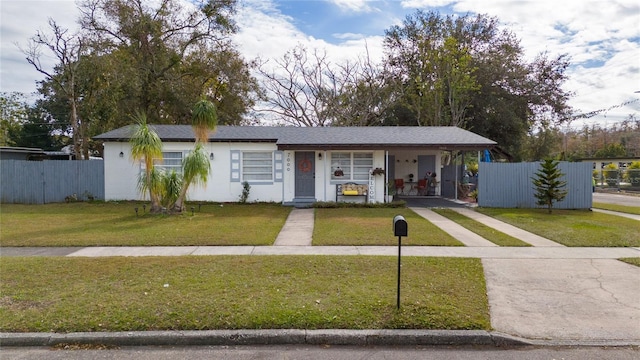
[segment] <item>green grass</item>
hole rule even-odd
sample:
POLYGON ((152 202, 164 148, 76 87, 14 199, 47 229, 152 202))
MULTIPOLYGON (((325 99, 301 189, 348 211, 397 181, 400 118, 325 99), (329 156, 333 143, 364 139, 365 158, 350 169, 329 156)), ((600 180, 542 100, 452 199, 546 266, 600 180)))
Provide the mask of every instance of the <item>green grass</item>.
POLYGON ((640 267, 640 257, 635 257, 637 258, 622 258, 618 260, 637 266, 640 267))
POLYGON ((482 237, 500 246, 527 247, 531 245, 485 225, 450 209, 431 209, 435 212, 455 222, 482 237))
POLYGON ((421 329, 490 329, 488 303, 480 259, 404 257, 402 270, 401 311, 396 311, 396 257, 326 256, 220 256, 216 257, 78 258, 39 257, 27 258, 3 258, 0 265, 0 332, 52 332, 166 330, 291 328, 306 329, 337 328, 362 329, 404 328, 421 329))
POLYGON ((313 237, 313 245, 319 246, 336 245, 397 245, 398 239, 393 234, 392 223, 395 215, 404 215, 408 225, 408 236, 402 239, 402 245, 456 246, 464 245, 428 221, 407 208, 392 209, 388 208, 345 208, 323 209, 316 208, 315 213, 315 221, 313 237))
POLYGON ((620 205, 595 202, 593 204, 593 208, 601 209, 620 212, 638 215, 640 215, 640 207, 636 207, 620 205))
POLYGON ((222 207, 218 204, 203 204, 200 210, 194 205, 196 215, 192 216, 190 211, 182 215, 159 215, 143 214, 142 203, 126 202, 87 203, 80 202, 65 204, 27 205, 2 204, 0 208, 0 245, 5 246, 154 246, 213 245, 272 245, 292 208, 275 204, 254 204, 248 205, 226 204, 222 207), (139 207, 139 216, 134 212, 134 207, 139 207))
POLYGON ((640 246, 640 225, 639 221, 618 216, 595 212, 575 210, 553 210, 553 214, 548 214, 545 209, 512 209, 490 208, 476 208, 477 211, 541 236, 564 245, 578 247, 635 247, 640 246))

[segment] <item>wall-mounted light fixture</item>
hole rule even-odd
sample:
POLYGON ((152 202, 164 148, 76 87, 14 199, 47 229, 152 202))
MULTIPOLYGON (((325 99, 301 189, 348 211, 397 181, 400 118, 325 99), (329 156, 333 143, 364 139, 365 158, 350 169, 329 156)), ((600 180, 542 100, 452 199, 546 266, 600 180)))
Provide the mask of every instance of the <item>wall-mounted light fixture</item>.
POLYGON ((322 160, 322 153, 320 153, 322 152, 318 153, 318 159, 321 160, 322 160))
POLYGON ((124 157, 124 153, 122 151, 119 153, 119 157, 122 158, 124 157))
POLYGON ((210 153, 210 160, 214 160, 214 153, 210 153))

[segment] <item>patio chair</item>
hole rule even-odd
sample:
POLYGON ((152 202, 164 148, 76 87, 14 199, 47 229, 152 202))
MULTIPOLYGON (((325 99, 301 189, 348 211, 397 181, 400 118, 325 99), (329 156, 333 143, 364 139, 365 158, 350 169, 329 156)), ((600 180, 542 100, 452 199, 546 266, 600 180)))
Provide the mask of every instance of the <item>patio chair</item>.
POLYGON ((395 185, 396 193, 399 194, 403 194, 404 192, 405 185, 404 184, 404 180, 402 179, 395 179, 395 185))
POLYGON ((427 185, 427 179, 420 179, 419 181, 418 179, 417 190, 417 195, 421 196, 425 196, 426 195, 427 185))

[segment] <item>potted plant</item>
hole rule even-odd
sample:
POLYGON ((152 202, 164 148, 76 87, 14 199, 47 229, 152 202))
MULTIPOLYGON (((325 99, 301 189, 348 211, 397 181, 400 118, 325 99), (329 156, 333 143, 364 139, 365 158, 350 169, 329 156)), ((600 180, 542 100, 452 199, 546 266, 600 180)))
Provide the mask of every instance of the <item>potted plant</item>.
POLYGON ((385 174, 385 170, 381 168, 378 167, 378 168, 373 169, 371 173, 374 175, 383 175, 385 174))
POLYGON ((391 181, 387 183, 387 188, 386 201, 388 202, 392 202, 394 196, 396 193, 395 181, 391 181))
POLYGON ((344 176, 344 173, 342 169, 338 166, 336 170, 334 172, 334 177, 340 177, 344 176))

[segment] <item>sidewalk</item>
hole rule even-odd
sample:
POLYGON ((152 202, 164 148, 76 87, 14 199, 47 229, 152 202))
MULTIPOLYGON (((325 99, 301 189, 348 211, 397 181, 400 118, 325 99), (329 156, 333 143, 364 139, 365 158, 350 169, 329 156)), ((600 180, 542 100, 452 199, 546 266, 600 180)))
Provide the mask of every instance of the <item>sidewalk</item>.
MULTIPOLYGON (((62 342, 86 342, 123 345, 173 345, 180 344, 221 345, 293 343, 302 344, 401 345, 591 345, 605 346, 640 345, 640 268, 615 260, 624 257, 640 257, 640 248, 581 248, 567 247, 464 208, 454 210, 531 244, 534 247, 499 247, 426 208, 411 208, 416 212, 464 243, 464 247, 403 246, 402 256, 457 257, 481 258, 484 269, 493 332, 480 331, 326 330, 251 330, 200 332, 147 332, 68 334, 0 334, 1 345, 49 345, 62 342)), ((0 248, 0 256, 65 256, 72 257, 139 256, 292 255, 397 256, 397 246, 311 246, 313 227, 313 209, 293 209, 274 246, 198 246, 154 247, 0 248)))

